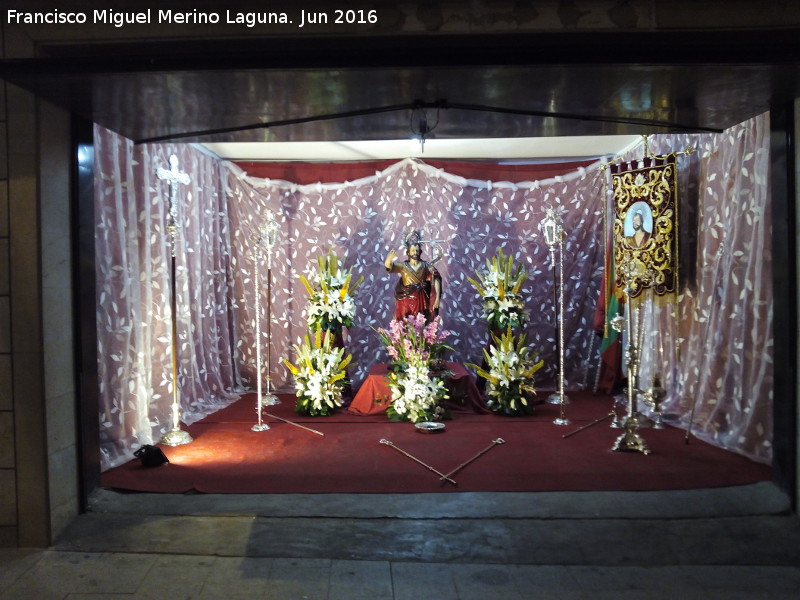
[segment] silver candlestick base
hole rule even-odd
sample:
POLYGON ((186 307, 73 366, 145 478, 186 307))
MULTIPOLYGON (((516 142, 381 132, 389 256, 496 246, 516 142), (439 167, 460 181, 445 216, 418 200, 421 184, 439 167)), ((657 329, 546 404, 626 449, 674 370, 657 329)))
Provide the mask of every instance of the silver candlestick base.
MULTIPOLYGON (((549 396, 546 401, 548 403, 557 405, 562 403, 561 396, 558 392, 555 392, 549 396)), ((564 395, 563 400, 563 404, 569 404, 570 401, 567 395, 564 395)))
POLYGON ((569 399, 565 393, 561 392, 560 394, 558 393, 552 395, 559 399, 558 403, 560 407, 560 412, 559 416, 553 422, 554 424, 559 425, 567 425, 571 424, 571 420, 566 417, 564 409, 565 405, 569 403, 569 399))
POLYGON ((256 431, 261 431, 270 430, 269 426, 265 423, 257 423, 257 424, 252 425, 251 430, 256 431))
POLYGON ((272 406, 277 405, 282 403, 277 396, 269 393, 262 395, 262 399, 261 404, 263 406, 272 406))
POLYGON ((186 444, 192 442, 193 439, 189 433, 180 429, 173 429, 165 434, 158 443, 169 446, 177 446, 186 444))

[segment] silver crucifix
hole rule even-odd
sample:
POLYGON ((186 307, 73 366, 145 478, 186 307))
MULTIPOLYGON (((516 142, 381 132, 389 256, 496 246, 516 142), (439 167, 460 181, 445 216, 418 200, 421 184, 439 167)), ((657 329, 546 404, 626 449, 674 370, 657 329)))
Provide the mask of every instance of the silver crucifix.
POLYGON ((177 189, 179 183, 186 185, 191 181, 187 173, 178 170, 178 157, 174 154, 169 157, 170 169, 160 168, 157 169, 157 175, 160 179, 165 180, 170 184, 170 191, 169 218, 166 229, 170 236, 171 253, 173 257, 175 256, 176 240, 177 232, 180 227, 178 223, 177 189))

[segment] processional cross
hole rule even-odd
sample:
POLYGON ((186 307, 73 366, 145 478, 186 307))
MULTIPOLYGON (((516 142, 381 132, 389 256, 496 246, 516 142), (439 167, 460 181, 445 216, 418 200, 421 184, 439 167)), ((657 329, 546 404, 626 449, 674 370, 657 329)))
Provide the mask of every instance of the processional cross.
POLYGON ((170 169, 166 169, 161 167, 157 168, 157 175, 159 179, 165 180, 169 183, 170 189, 169 217, 166 229, 170 236, 171 255, 174 260, 175 254, 177 232, 180 228, 178 221, 177 192, 179 183, 186 185, 190 184, 190 179, 187 173, 183 172, 178 169, 178 157, 174 154, 169 157, 170 169))
POLYGON ((180 429, 180 403, 178 390, 177 355, 178 343, 177 332, 176 271, 176 249, 177 235, 180 228, 177 198, 178 184, 188 185, 190 181, 188 174, 179 170, 177 156, 173 154, 169 157, 170 169, 157 168, 157 178, 168 181, 170 187, 168 221, 166 228, 169 235, 171 254, 171 275, 170 298, 172 329, 172 378, 173 386, 172 393, 173 397, 172 410, 172 429, 163 436, 159 443, 175 447, 193 441, 191 435, 180 429))

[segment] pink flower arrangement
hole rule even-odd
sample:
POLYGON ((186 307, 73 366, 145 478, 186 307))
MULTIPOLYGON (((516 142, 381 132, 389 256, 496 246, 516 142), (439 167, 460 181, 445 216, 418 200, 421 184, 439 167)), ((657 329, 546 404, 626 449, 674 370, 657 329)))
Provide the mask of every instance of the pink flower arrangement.
POLYGON ((443 329, 439 332, 440 321, 440 317, 436 315, 435 319, 424 328, 424 340, 430 345, 441 344, 452 332, 443 329))
POLYGON ((387 329, 380 328, 376 330, 386 348, 391 359, 390 372, 387 382, 392 392, 392 401, 387 410, 387 414, 391 420, 416 422, 440 418, 444 410, 440 403, 448 396, 441 369, 436 367, 437 363, 444 364, 440 357, 444 349, 453 349, 442 342, 452 333, 441 328, 441 322, 438 316, 428 324, 423 313, 406 317, 404 320, 392 320, 387 329))
POLYGON ((427 365, 432 358, 438 358, 444 349, 449 348, 443 342, 452 333, 441 328, 441 322, 438 316, 432 321, 426 324, 425 315, 421 314, 411 315, 402 320, 391 320, 388 330, 380 327, 377 331, 392 361, 397 367, 404 368, 410 365, 427 365))

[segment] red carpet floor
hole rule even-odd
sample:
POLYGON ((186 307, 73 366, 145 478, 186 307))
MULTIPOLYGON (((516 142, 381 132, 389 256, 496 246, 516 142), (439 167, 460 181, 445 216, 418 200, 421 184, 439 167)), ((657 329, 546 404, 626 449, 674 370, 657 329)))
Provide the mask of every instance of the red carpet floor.
POLYGON ((193 490, 206 493, 406 493, 480 491, 612 491, 686 489, 739 485, 772 479, 771 468, 694 439, 685 445, 685 431, 673 428, 640 430, 652 453, 615 452, 610 449, 621 430, 610 428, 608 419, 565 439, 563 435, 606 415, 612 406, 611 398, 572 393, 565 412, 573 424, 561 427, 552 423, 560 411, 557 405, 539 404, 531 417, 506 417, 455 411, 442 433, 420 434, 412 424, 389 422, 384 415, 358 416, 341 411, 329 417, 300 417, 294 413, 294 396, 281 395, 282 404, 265 408, 267 412, 320 431, 323 437, 269 417, 263 419, 271 428, 257 433, 250 428, 256 422, 255 395, 249 394, 231 406, 185 429, 195 438, 192 443, 176 447, 161 447, 171 462, 160 467, 144 468, 137 459, 102 474, 103 487, 140 491, 181 493, 193 490), (505 440, 453 475, 457 486, 441 481, 438 475, 379 440, 385 439, 440 472, 446 474, 491 445, 497 437, 505 440))

